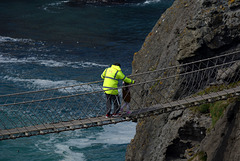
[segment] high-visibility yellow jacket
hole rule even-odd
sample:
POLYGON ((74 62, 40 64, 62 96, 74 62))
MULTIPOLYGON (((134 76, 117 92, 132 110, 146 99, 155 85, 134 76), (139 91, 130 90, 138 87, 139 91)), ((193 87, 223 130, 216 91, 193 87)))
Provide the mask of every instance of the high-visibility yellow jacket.
POLYGON ((101 75, 101 78, 104 79, 103 85, 103 89, 106 94, 117 95, 118 95, 118 80, 123 80, 125 82, 130 84, 134 83, 134 80, 130 80, 132 79, 126 77, 122 72, 120 67, 116 65, 112 65, 111 67, 105 69, 101 75))

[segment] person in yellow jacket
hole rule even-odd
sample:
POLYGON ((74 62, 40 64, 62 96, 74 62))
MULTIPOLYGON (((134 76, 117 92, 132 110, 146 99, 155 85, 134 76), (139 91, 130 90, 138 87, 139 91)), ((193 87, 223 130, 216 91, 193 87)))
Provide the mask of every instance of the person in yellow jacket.
POLYGON ((101 75, 101 78, 104 79, 103 85, 103 89, 105 93, 107 98, 106 105, 107 108, 106 117, 110 117, 111 115, 111 110, 112 102, 114 105, 114 109, 113 116, 117 116, 120 109, 120 101, 118 93, 118 80, 121 80, 127 83, 131 84, 135 83, 135 81, 128 78, 123 74, 121 70, 121 66, 119 63, 115 63, 110 67, 105 69, 101 75))

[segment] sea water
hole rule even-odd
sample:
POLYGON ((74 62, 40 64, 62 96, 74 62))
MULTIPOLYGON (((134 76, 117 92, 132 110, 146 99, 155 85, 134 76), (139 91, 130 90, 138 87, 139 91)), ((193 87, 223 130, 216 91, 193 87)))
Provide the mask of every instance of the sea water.
MULTIPOLYGON (((95 5, 73 6, 66 5, 68 1, 54 0, 0 0, 0 95, 28 91, 33 91, 77 84, 87 82, 101 80, 100 76, 104 69, 117 61, 121 63, 123 72, 127 75, 131 74, 131 64, 133 57, 133 53, 138 51, 143 43, 145 38, 165 10, 172 4, 173 0, 149 0, 119 5, 95 5)), ((117 124, 65 132, 12 140, 0 141, 0 161, 33 161, 37 160, 54 161, 123 161, 125 157, 126 148, 135 134, 136 123, 130 122, 126 122, 117 124)))

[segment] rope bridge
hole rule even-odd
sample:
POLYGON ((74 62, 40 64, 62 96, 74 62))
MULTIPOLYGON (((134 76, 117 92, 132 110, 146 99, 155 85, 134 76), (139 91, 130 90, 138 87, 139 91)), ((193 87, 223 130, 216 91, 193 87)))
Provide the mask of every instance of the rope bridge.
MULTIPOLYGON (((26 92, 4 95, 0 95, 0 140, 10 139, 58 132, 106 125, 126 121, 135 120, 139 118, 151 116, 182 109, 202 104, 232 97, 238 96, 240 92, 240 49, 232 52, 201 60, 160 69, 135 74, 128 77, 135 80, 135 84, 129 85, 132 98, 130 104, 131 115, 124 113, 118 117, 105 118, 106 110, 106 97, 102 88, 102 81, 93 82, 76 85, 43 90, 26 92)), ((118 89, 120 94, 123 87, 121 85, 118 89)))

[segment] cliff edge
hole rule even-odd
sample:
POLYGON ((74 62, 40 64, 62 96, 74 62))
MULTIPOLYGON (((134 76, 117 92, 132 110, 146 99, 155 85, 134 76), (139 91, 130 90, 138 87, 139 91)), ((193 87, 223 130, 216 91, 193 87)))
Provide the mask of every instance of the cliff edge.
MULTIPOLYGON (((140 51, 136 52, 132 63, 132 73, 134 74, 189 62, 222 54, 240 48, 240 0, 175 0, 172 6, 163 14, 145 40, 140 51)), ((128 146, 126 156, 126 161, 168 161, 172 160, 177 161, 193 160, 240 161, 240 133, 239 110, 240 104, 238 100, 230 100, 226 105, 224 113, 214 126, 211 117, 209 113, 203 113, 195 112, 190 109, 181 110, 147 118, 139 119, 137 125, 136 134, 134 138, 128 146)), ((173 92, 168 97, 173 99, 181 96, 181 84, 177 81, 173 92)), ((144 95, 138 101, 147 106, 151 105, 152 96, 144 95)))

